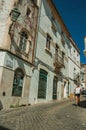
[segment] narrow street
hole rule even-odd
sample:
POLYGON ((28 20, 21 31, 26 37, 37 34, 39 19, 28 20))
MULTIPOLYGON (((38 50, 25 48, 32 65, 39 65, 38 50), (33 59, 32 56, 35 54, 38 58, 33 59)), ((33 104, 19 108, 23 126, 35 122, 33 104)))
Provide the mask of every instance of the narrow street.
POLYGON ((75 103, 74 100, 67 100, 50 103, 48 103, 30 106, 16 108, 12 108, 9 110, 4 110, 0 111, 0 130, 86 130, 86 97, 82 97, 81 102, 81 106, 76 107, 74 103, 75 103))

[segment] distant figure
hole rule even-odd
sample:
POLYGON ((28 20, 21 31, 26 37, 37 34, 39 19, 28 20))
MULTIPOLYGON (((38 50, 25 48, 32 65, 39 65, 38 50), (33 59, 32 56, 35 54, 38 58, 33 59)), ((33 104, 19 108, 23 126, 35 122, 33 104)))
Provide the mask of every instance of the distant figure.
POLYGON ((80 100, 81 88, 79 84, 78 84, 76 88, 75 87, 74 92, 75 98, 76 106, 80 105, 80 100))

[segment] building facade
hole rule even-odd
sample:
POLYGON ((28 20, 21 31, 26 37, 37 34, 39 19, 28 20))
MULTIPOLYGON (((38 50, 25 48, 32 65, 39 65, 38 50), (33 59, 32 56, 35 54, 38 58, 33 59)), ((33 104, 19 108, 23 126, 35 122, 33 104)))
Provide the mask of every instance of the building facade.
POLYGON ((81 83, 81 84, 84 90, 86 90, 86 64, 81 64, 80 79, 81 83))
POLYGON ((55 100, 59 100, 70 97, 73 91, 73 87, 76 83, 73 76, 76 68, 76 74, 78 74, 80 65, 80 58, 79 51, 72 39, 69 32, 62 19, 52 0, 11 0, 13 1, 7 0, 1 0, 0 3, 0 59, 0 99, 2 103, 4 108, 12 106, 26 105, 53 101, 55 100), (17 20, 14 20, 13 13, 17 13, 19 16, 17 20), (73 53, 74 48, 76 52, 74 57, 73 53), (72 50, 72 56, 70 55, 72 50), (78 59, 76 58, 78 53, 78 59))
POLYGON ((69 96, 69 89, 68 70, 68 51, 69 45, 70 43, 68 38, 69 34, 69 33, 55 6, 52 0, 42 0, 40 6, 39 15, 38 28, 38 32, 36 42, 37 42, 36 51, 35 64, 35 68, 34 68, 31 81, 30 94, 29 100, 30 104, 38 103, 42 102, 46 102, 54 100, 60 100, 69 96))
POLYGON ((29 92, 30 86, 30 82, 32 74, 32 70, 34 61, 34 54, 35 42, 37 26, 38 14, 38 6, 36 2, 38 2, 39 1, 25 0, 1 0, 0 3, 0 47, 0 99, 2 103, 4 108, 7 107, 19 105, 24 105, 24 104, 28 105, 29 92), (19 12, 20 15, 16 21, 14 20, 13 13, 17 13, 15 12, 19 12))
POLYGON ((80 83, 80 53, 79 49, 76 45, 72 38, 70 36, 69 38, 70 42, 70 46, 68 50, 68 71, 69 85, 69 89, 70 93, 69 96, 72 97, 73 97, 74 91, 75 86, 76 88, 77 83, 80 83))

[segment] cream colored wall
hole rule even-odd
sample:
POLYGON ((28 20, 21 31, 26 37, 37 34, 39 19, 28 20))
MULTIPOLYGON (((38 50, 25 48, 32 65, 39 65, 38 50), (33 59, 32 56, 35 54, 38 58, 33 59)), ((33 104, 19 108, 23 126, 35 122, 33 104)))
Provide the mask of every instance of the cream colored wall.
POLYGON ((3 69, 1 81, 0 94, 0 96, 3 96, 3 92, 5 92, 6 96, 9 96, 7 97, 11 96, 12 92, 12 88, 14 75, 14 72, 8 69, 4 68, 3 69), (6 78, 5 79, 5 77, 6 77, 6 78), (9 81, 9 79, 10 79, 10 80, 9 81))
POLYGON ((76 48, 73 46, 71 42, 70 43, 71 49, 68 49, 68 57, 69 55, 68 62, 68 74, 70 85, 70 95, 74 96, 73 95, 75 86, 76 88, 76 83, 72 80, 74 80, 74 67, 76 69, 75 73, 77 74, 80 73, 80 55, 76 48))

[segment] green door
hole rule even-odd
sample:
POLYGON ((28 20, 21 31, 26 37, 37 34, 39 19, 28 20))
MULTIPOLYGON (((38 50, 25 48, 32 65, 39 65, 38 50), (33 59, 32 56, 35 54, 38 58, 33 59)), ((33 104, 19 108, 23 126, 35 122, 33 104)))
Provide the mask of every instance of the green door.
POLYGON ((58 81, 57 77, 54 77, 53 82, 53 99, 57 99, 57 81, 58 81))
POLYGON ((46 94, 47 80, 47 72, 44 70, 40 70, 39 79, 38 93, 38 98, 46 99, 44 98, 46 98, 46 94))

